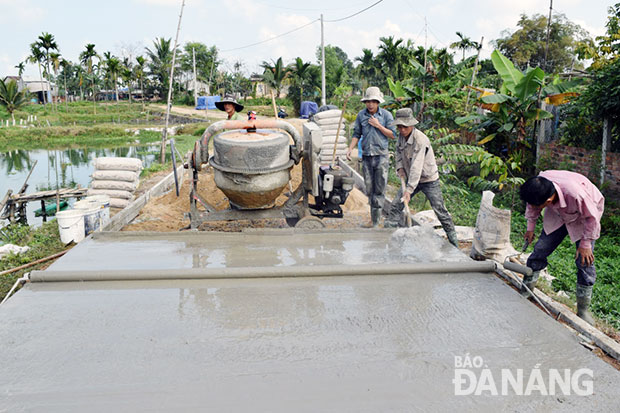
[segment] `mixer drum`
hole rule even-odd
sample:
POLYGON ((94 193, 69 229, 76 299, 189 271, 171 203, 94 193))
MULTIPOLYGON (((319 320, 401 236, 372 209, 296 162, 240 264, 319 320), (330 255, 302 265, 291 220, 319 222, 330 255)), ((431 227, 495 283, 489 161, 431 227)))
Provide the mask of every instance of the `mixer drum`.
POLYGON ((225 132, 215 136, 213 140, 214 154, 209 161, 214 170, 214 177, 216 185, 228 198, 232 206, 241 209, 263 209, 273 207, 276 199, 287 185, 290 179, 290 170, 295 162, 290 158, 289 136, 274 130, 259 130, 249 133, 244 130, 237 130, 225 132))

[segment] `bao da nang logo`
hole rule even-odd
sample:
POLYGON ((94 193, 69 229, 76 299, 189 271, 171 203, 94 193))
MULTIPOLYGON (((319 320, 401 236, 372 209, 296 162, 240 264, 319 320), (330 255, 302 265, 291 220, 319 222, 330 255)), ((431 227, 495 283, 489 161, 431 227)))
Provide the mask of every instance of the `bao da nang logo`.
POLYGON ((588 396, 593 394, 594 386, 594 375, 591 369, 582 368, 577 370, 565 369, 541 369, 539 363, 531 369, 504 369, 493 371, 485 364, 483 358, 479 356, 471 357, 468 353, 464 356, 455 356, 455 365, 453 382, 456 396, 501 396, 516 395, 520 396, 539 395, 545 396, 566 395, 588 396))

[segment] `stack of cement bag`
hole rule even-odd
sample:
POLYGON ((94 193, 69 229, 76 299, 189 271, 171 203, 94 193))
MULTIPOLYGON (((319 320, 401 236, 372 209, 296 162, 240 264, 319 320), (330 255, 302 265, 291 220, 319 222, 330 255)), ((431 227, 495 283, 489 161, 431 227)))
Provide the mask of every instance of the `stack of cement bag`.
POLYGON ((95 171, 92 175, 92 182, 87 194, 89 195, 106 195, 110 197, 110 206, 114 208, 125 208, 131 201, 134 197, 134 193, 139 183, 139 178, 142 167, 142 161, 134 158, 123 158, 104 157, 100 158, 96 158, 94 162, 95 171))
POLYGON ((337 109, 332 109, 314 114, 312 120, 319 125, 323 133, 323 142, 319 156, 319 160, 321 164, 328 164, 332 161, 335 141, 337 140, 336 151, 336 158, 345 156, 347 151, 347 143, 345 129, 345 120, 343 119, 339 134, 337 137, 336 135, 341 114, 341 110, 337 109))

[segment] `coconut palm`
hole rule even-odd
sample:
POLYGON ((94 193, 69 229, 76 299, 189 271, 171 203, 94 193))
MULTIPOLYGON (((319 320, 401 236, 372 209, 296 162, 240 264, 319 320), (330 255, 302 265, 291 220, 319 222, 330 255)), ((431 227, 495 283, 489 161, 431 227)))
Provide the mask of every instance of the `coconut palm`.
POLYGON ((80 55, 80 60, 82 64, 86 66, 87 74, 91 75, 92 85, 92 91, 94 107, 94 114, 96 114, 96 106, 95 83, 95 76, 94 71, 95 67, 94 62, 94 58, 101 59, 95 50, 95 44, 87 44, 84 51, 80 55))
POLYGON ((3 106, 10 114, 13 121, 15 123, 14 111, 27 104, 29 100, 28 93, 26 90, 19 91, 17 83, 14 79, 6 83, 0 78, 0 106, 3 106))
POLYGON ((398 79, 402 79, 407 66, 411 53, 409 49, 403 45, 402 46, 403 39, 394 40, 394 36, 380 38, 379 52, 376 57, 386 75, 398 79))
MULTIPOLYGON (((50 89, 52 83, 50 67, 51 59, 50 54, 50 50, 54 50, 58 51, 58 46, 52 34, 45 32, 43 32, 38 38, 37 44, 39 45, 39 48, 45 51, 44 54, 47 71, 48 85, 49 83, 50 89)), ((52 104, 53 106, 53 99, 52 104)))
POLYGON ((450 44, 450 48, 458 50, 462 50, 462 61, 466 60, 465 59, 465 52, 468 50, 475 49, 478 43, 473 41, 469 38, 465 36, 460 32, 457 31, 456 34, 459 38, 459 41, 450 44))
POLYGON ((273 65, 268 62, 264 61, 261 66, 264 70, 262 77, 265 82, 271 87, 276 90, 277 96, 275 97, 280 97, 280 92, 284 82, 288 77, 291 71, 283 65, 283 62, 281 56, 277 61, 273 61, 273 65))
POLYGON ((157 83, 156 87, 161 97, 169 84, 169 75, 172 63, 173 51, 171 47, 171 38, 167 39, 161 38, 156 38, 153 43, 153 50, 146 48, 145 49, 150 62, 148 66, 151 74, 155 79, 157 83))
MULTIPOLYGON (((41 68, 41 62, 44 58, 44 55, 39 46, 37 42, 30 44, 31 53, 27 60, 33 63, 37 63, 39 71, 40 77, 40 84, 43 85, 43 78, 41 68)), ((42 90, 43 99, 44 107, 47 103, 46 91, 42 90)))
POLYGON ((300 90, 300 101, 303 101, 303 97, 304 87, 307 77, 308 77, 311 64, 310 62, 304 63, 300 57, 297 57, 294 63, 290 64, 288 69, 292 77, 293 82, 299 86, 300 90))
POLYGON ((120 76, 128 89, 128 95, 130 106, 132 103, 132 84, 134 77, 134 72, 130 58, 125 57, 122 63, 120 72, 120 76))
POLYGON ((68 100, 67 79, 67 72, 71 70, 71 62, 65 59, 61 59, 58 66, 62 67, 63 76, 65 93, 65 109, 67 113, 68 111, 68 100))

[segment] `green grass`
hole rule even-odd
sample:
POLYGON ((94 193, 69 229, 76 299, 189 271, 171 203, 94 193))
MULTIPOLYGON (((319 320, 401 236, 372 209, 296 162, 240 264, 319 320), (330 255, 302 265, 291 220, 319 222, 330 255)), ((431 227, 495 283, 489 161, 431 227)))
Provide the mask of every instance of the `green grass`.
MULTIPOLYGON (((9 243, 21 246, 27 246, 31 247, 29 251, 23 254, 10 254, 4 257, 0 262, 0 271, 11 269, 27 263, 41 259, 62 251, 66 249, 60 240, 56 219, 43 224, 37 228, 15 224, 0 229, 0 240, 5 243, 9 243)), ((0 276, 0 301, 4 298, 17 279, 21 277, 23 274, 50 264, 50 262, 46 262, 11 274, 0 276)))

